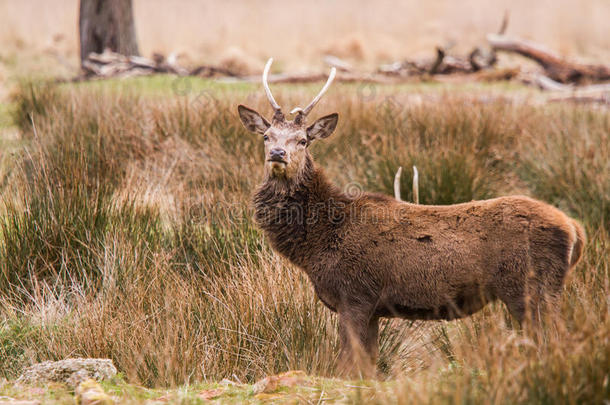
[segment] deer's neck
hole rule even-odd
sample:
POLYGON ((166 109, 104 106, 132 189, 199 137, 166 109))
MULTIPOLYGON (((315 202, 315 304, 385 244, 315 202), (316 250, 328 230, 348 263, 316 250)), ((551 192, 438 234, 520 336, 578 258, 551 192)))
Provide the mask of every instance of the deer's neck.
POLYGON ((328 181, 322 170, 316 167, 312 160, 308 158, 303 172, 298 183, 286 183, 276 179, 267 179, 260 187, 254 196, 255 214, 256 221, 270 239, 272 245, 276 250, 296 264, 303 267, 310 258, 337 239, 338 231, 346 217, 350 200, 328 181))

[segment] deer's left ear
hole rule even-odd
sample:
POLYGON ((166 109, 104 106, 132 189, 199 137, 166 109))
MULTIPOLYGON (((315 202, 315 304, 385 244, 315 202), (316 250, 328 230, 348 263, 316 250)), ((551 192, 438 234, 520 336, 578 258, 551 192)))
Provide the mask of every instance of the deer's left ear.
POLYGON ((246 129, 250 130, 249 131, 263 135, 267 130, 270 126, 269 122, 256 111, 242 105, 238 105, 238 112, 241 120, 246 129))
POLYGON ((328 115, 321 118, 316 121, 310 126, 306 130, 308 139, 312 141, 316 139, 326 138, 332 134, 336 127, 338 122, 338 116, 337 112, 332 114, 328 115))

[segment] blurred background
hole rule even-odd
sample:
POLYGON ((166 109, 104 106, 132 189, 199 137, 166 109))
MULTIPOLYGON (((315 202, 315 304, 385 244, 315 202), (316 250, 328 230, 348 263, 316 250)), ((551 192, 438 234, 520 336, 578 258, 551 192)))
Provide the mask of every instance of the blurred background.
MULTIPOLYGON (((141 55, 149 57, 154 53, 176 54, 181 64, 200 63, 240 64, 242 68, 261 70, 262 62, 272 55, 280 68, 296 71, 322 67, 322 55, 333 54, 363 69, 398 60, 434 55, 434 46, 452 46, 455 52, 469 51, 472 47, 485 42, 485 34, 498 31, 505 10, 510 12, 510 21, 507 33, 544 44, 562 55, 586 62, 606 62, 610 55, 610 0, 476 0, 392 1, 334 0, 326 1, 232 0, 224 1, 198 0, 134 0, 135 27, 141 55)), ((78 20, 79 0, 0 0, 0 53, 2 65, 19 63, 22 71, 53 71, 79 70, 78 20), (48 58, 50 63, 40 64, 41 58, 48 58)))

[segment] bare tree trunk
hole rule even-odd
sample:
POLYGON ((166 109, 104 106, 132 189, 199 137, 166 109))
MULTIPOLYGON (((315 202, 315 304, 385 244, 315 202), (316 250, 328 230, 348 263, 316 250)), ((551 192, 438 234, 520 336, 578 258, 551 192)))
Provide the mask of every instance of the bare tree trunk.
POLYGON ((80 0, 79 30, 80 34, 81 64, 91 52, 101 53, 107 48, 114 52, 128 56, 139 55, 134 22, 132 0, 80 0))

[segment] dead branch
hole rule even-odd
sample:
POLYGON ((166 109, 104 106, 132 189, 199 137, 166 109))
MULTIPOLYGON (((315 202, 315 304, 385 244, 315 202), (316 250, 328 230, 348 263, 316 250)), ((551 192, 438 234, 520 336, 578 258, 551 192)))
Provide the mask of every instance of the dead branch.
POLYGON ((437 46, 436 51, 436 58, 429 69, 429 73, 432 74, 436 74, 439 72, 441 64, 442 64, 445 57, 445 52, 443 48, 437 46))
POLYGON ((569 91, 572 87, 572 86, 555 81, 546 76, 542 75, 536 75, 534 81, 535 84, 543 90, 552 91, 569 91))
POLYGON ((224 76, 237 77, 237 74, 227 69, 214 66, 202 65, 189 70, 177 65, 175 55, 171 55, 167 58, 160 54, 154 54, 152 59, 136 56, 126 56, 107 50, 100 54, 92 53, 82 62, 82 75, 75 80, 95 78, 127 77, 153 74, 160 73, 175 74, 181 76, 196 76, 205 77, 224 76))
POLYGON ((383 65, 378 69, 378 73, 391 76, 401 76, 405 77, 410 76, 435 75, 448 75, 458 73, 468 74, 493 68, 497 60, 494 53, 489 51, 485 51, 477 47, 466 56, 448 54, 447 49, 442 47, 436 47, 436 58, 425 60, 408 60, 387 65, 383 65))
POLYGON ((546 101, 551 102, 572 102, 582 104, 599 104, 610 105, 610 92, 606 93, 603 93, 599 95, 587 95, 571 94, 567 94, 551 97, 546 101))
POLYGON ((497 34, 500 35, 504 35, 508 27, 509 20, 510 14, 508 10, 505 10, 500 28, 497 34))
MULTIPOLYGON (((268 76, 268 83, 286 83, 290 84, 301 83, 313 83, 327 80, 327 74, 323 73, 302 73, 300 74, 274 74, 268 76)), ((346 83, 363 83, 386 84, 396 83, 398 81, 384 75, 376 74, 366 74, 342 72, 343 73, 337 73, 335 81, 346 83)), ((241 81, 256 83, 260 81, 260 76, 246 76, 248 77, 236 78, 226 78, 222 80, 226 82, 231 82, 236 80, 241 81)))
POLYGON ((238 78, 240 77, 237 73, 225 68, 215 66, 207 65, 201 65, 189 71, 188 74, 190 76, 196 76, 208 78, 221 76, 238 78))
POLYGON ((610 66, 581 64, 568 61, 537 43, 515 38, 511 38, 503 35, 489 34, 486 38, 494 50, 515 53, 533 60, 539 64, 545 71, 546 76, 560 83, 575 83, 580 84, 592 81, 594 82, 610 80, 610 66))
POLYGON ((343 72, 352 72, 353 68, 350 64, 343 60, 335 56, 331 55, 326 55, 323 60, 328 65, 332 67, 335 67, 338 71, 343 72))
POLYGON ((570 84, 564 84, 553 80, 540 74, 528 79, 528 84, 534 84, 542 89, 551 93, 546 99, 547 102, 562 102, 566 101, 570 102, 610 104, 610 84, 601 84, 582 86, 577 86, 570 84))

